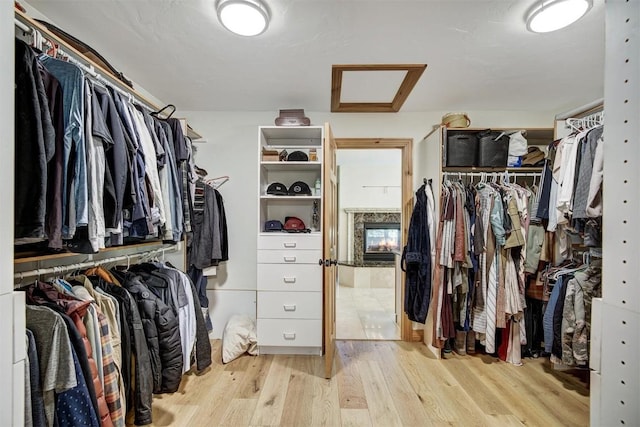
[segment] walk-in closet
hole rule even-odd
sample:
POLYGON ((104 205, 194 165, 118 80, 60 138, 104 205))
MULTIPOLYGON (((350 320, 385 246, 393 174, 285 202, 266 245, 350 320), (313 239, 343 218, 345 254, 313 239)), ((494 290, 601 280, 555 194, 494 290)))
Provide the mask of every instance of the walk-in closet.
POLYGON ((640 426, 640 295, 637 276, 640 137, 640 3, 632 0, 411 1, 361 0, 62 1, 19 0, 0 4, 0 50, 7 59, 0 68, 0 179, 5 207, 0 210, 0 269, 5 276, 0 285, 0 368, 7 393, 0 403, 0 425, 13 426, 456 426, 640 426))

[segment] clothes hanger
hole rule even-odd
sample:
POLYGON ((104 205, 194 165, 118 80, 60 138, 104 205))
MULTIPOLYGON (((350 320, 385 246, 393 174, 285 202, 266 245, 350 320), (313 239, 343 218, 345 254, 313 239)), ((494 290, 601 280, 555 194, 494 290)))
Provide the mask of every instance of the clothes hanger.
POLYGON ((230 176, 224 175, 226 176, 222 176, 213 178, 211 178, 204 181, 209 185, 213 186, 214 189, 220 188, 223 184, 230 180, 230 176), (216 181, 221 181, 219 182, 216 181))
POLYGON ((174 113, 175 113, 176 109, 175 105, 171 104, 167 104, 166 106, 155 112, 152 112, 151 115, 159 118, 159 115, 169 108, 172 109, 170 113, 167 115, 166 119, 167 119, 171 118, 174 113))

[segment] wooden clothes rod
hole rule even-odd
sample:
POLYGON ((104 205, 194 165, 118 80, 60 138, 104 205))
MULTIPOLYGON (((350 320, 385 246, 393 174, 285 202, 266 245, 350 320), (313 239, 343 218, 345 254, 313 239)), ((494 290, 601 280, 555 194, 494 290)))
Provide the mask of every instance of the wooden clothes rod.
POLYGON ((28 277, 40 276, 63 273, 70 271, 86 269, 97 266, 112 263, 123 261, 139 260, 147 257, 151 257, 159 254, 163 254, 167 251, 176 249, 173 247, 166 247, 134 254, 124 255, 97 260, 68 264, 60 266, 38 269, 29 270, 17 273, 14 274, 14 280, 21 280, 28 277))

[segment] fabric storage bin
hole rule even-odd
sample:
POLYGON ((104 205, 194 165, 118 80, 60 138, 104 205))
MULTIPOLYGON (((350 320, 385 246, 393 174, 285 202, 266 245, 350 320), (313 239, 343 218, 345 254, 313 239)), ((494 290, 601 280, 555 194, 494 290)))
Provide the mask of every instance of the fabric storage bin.
POLYGON ((476 134, 467 132, 465 133, 449 133, 447 137, 446 162, 446 166, 451 167, 469 167, 476 166, 477 164, 478 140, 476 134))
POLYGON ((487 131, 478 133, 478 167, 506 167, 508 160, 509 137, 502 132, 494 131, 487 131))

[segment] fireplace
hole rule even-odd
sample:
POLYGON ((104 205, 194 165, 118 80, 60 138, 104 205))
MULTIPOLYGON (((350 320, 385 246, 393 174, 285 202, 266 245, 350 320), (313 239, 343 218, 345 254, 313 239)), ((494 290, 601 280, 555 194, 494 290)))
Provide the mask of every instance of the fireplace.
MULTIPOLYGON (((364 256, 365 248, 365 223, 388 223, 401 224, 401 210, 392 208, 345 208, 344 211, 347 215, 346 226, 347 244, 340 256, 342 261, 349 262, 360 266, 365 260, 364 256)), ((368 263, 388 263, 391 261, 371 261, 370 257, 368 263)), ((401 233, 398 241, 402 242, 401 233)), ((391 257, 383 259, 393 259, 391 257)))
POLYGON ((400 222, 364 222, 363 251, 363 261, 394 261, 394 252, 400 251, 400 222))

